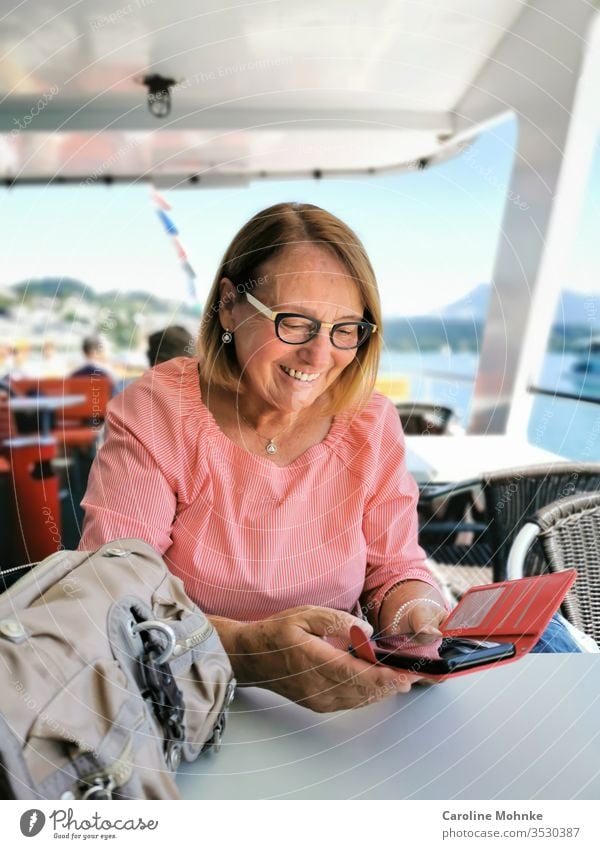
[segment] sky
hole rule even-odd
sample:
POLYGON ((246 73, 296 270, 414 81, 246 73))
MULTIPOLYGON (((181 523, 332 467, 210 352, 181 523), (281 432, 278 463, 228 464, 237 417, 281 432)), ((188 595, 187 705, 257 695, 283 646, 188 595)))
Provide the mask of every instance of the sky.
MULTIPOLYGON (((469 293, 478 283, 490 281, 517 130, 512 120, 483 133, 468 152, 424 171, 369 178, 256 182, 242 188, 171 191, 163 194, 172 206, 171 216, 197 275, 197 289, 200 300, 208 290, 221 257, 237 229, 256 212, 278 201, 289 200, 311 202, 330 210, 351 225, 365 244, 379 281, 385 316, 427 314, 469 293)), ((187 298, 187 283, 170 240, 156 216, 147 185, 130 186, 73 186, 21 187, 0 190, 3 243, 0 286, 46 276, 76 278, 100 291, 135 289, 178 300, 187 298)), ((598 144, 566 288, 598 295, 600 259, 600 148, 598 144)))

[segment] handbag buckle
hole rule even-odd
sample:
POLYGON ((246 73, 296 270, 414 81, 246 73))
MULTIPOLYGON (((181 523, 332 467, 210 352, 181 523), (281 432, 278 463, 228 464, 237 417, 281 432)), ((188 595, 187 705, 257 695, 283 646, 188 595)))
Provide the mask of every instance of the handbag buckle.
POLYGON ((154 662, 158 665, 164 664, 173 654, 177 640, 176 634, 171 626, 163 622, 156 620, 147 620, 136 624, 130 629, 134 635, 146 631, 156 630, 162 633, 167 639, 167 645, 162 652, 154 658, 154 662))

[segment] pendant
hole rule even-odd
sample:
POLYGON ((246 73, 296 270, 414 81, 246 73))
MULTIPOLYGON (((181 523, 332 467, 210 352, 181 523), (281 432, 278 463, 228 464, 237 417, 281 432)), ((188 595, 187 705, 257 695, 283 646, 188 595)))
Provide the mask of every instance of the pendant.
POLYGON ((266 453, 270 455, 277 453, 277 447, 271 438, 267 444, 265 448, 266 453))

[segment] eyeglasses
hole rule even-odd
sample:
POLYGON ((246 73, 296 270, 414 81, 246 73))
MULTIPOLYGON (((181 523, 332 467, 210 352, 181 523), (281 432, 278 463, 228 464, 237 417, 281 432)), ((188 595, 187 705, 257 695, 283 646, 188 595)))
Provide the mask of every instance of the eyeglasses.
POLYGON ((367 321, 346 321, 333 324, 317 320, 301 314, 282 312, 274 312, 246 291, 246 298, 253 307, 274 322, 276 335, 282 341, 288 344, 297 345, 306 343, 316 336, 320 331, 322 327, 330 329, 329 337, 333 346, 339 349, 348 350, 358 348, 367 341, 371 334, 377 332, 377 326, 367 321))

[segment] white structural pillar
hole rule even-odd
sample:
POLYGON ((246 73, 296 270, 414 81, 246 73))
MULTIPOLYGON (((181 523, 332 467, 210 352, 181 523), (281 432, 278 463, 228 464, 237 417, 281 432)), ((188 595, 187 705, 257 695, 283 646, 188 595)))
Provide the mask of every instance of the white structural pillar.
POLYGON ((585 117, 588 107, 583 85, 578 95, 578 83, 587 54, 592 66, 593 52, 588 50, 597 17, 596 8, 585 0, 535 0, 527 5, 512 31, 508 33, 456 108, 457 132, 462 132, 501 113, 514 111, 518 120, 518 142, 492 277, 492 292, 482 345, 469 426, 469 433, 504 433, 510 430, 524 434, 530 409, 527 384, 536 374, 544 354, 560 288, 563 284, 595 141, 595 129, 585 117))

